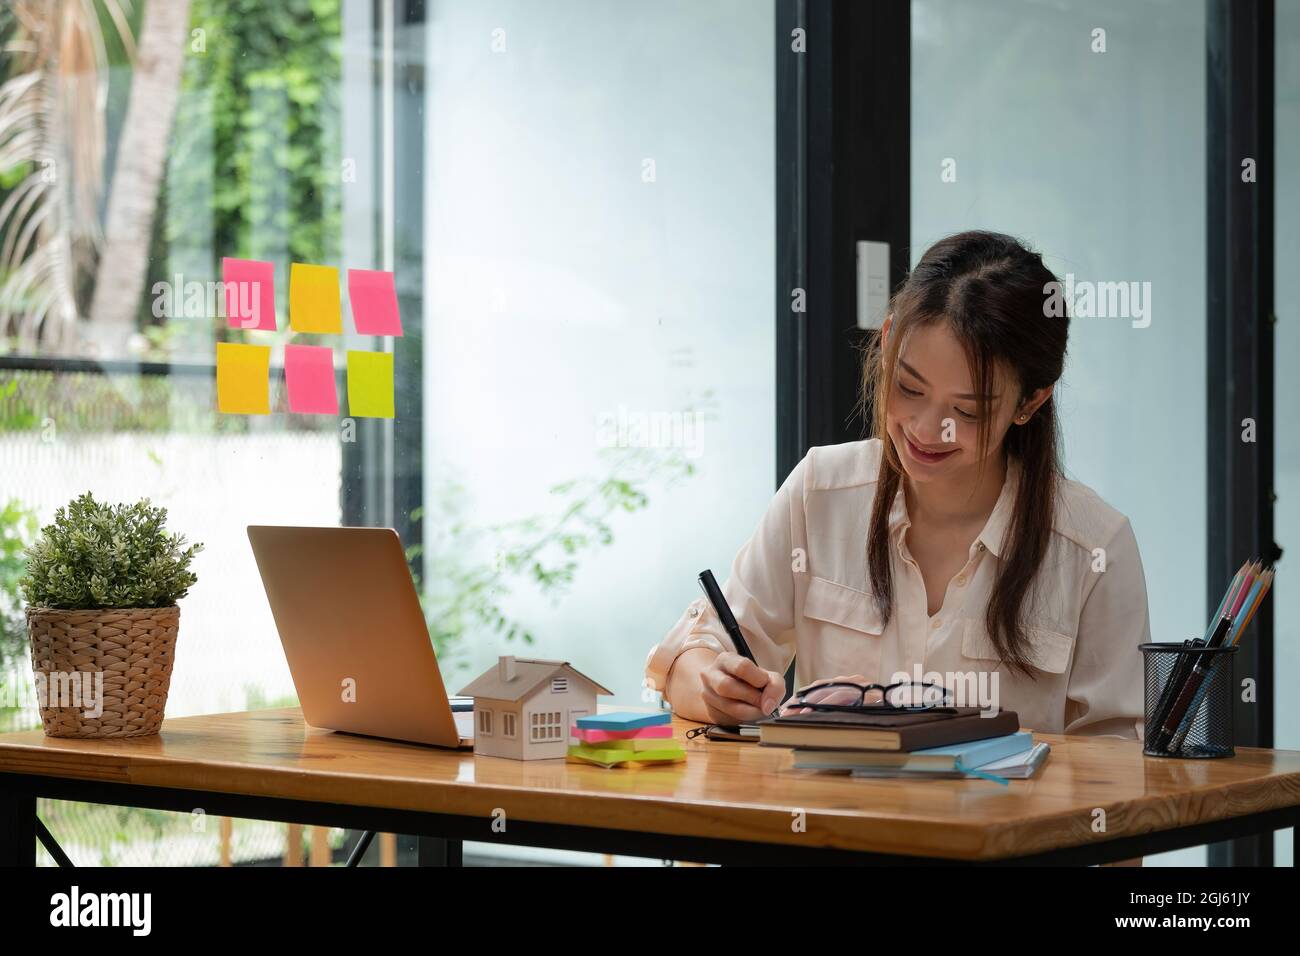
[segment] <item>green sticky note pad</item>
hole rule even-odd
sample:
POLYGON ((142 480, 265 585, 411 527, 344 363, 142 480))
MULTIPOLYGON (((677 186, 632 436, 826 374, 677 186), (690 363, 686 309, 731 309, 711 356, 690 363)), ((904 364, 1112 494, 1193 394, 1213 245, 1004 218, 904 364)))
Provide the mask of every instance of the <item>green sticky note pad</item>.
POLYGON ((290 302, 289 311, 290 327, 294 332, 336 334, 342 333, 341 302, 338 269, 334 267, 299 263, 291 263, 290 274, 290 302))
POLYGON ((229 414, 269 415, 269 377, 270 347, 244 344, 216 343, 218 412, 229 414))
POLYGON ((357 417, 394 418, 394 368, 393 353, 348 350, 347 355, 347 376, 348 414, 357 417))

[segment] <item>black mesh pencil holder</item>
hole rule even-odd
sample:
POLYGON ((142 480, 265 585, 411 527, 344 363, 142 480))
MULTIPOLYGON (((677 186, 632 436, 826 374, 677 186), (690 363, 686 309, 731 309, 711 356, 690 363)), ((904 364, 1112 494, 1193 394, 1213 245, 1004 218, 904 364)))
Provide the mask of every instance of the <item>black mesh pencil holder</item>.
POLYGON ((1140 645, 1144 660, 1145 694, 1145 727, 1144 754, 1152 756, 1183 758, 1212 758, 1233 756, 1233 657, 1237 646, 1206 648, 1200 640, 1186 644, 1152 643, 1140 645))

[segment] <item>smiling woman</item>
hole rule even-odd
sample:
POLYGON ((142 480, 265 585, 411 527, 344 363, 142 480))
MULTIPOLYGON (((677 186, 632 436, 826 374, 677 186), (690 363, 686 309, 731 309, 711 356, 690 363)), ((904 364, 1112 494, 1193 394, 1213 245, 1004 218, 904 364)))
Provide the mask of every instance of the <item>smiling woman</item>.
POLYGON ((1027 663, 1020 610, 1049 544, 1060 476, 1059 433, 1052 391, 1064 368, 1069 316, 1049 312, 1046 298, 1055 279, 1040 257, 1009 237, 975 230, 950 237, 932 245, 897 295, 882 334, 879 354, 867 357, 864 396, 872 395, 876 436, 887 437, 881 495, 875 501, 868 544, 872 591, 887 618, 893 597, 893 573, 887 555, 888 507, 901 482, 914 525, 908 540, 924 574, 929 614, 937 612, 948 580, 961 564, 960 553, 985 523, 1005 483, 1008 460, 1024 466, 1006 556, 985 613, 990 638, 1000 654, 1021 671, 1027 663))
POLYGON ((648 657, 646 675, 683 717, 730 724, 758 719, 787 697, 783 673, 794 658, 797 684, 829 680, 890 684, 913 679, 918 670, 994 689, 991 707, 1017 711, 1021 725, 1041 732, 1143 737, 1143 691, 1138 645, 1150 639, 1142 563, 1129 521, 1083 485, 1062 477, 1053 390, 1064 365, 1068 317, 1044 314, 1045 285, 1054 278, 1038 256, 1007 235, 969 231, 944 239, 928 250, 893 299, 880 344, 864 361, 864 400, 873 407, 875 438, 812 449, 786 479, 749 541, 738 552, 723 590, 757 662, 739 657, 708 602, 696 600, 648 657))

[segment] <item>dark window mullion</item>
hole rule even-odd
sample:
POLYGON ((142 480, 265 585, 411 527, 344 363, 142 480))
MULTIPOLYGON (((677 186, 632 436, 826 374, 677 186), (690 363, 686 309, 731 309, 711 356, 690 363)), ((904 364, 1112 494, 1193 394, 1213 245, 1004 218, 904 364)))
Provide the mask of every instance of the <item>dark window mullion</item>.
MULTIPOLYGON (((1278 554, 1273 538, 1274 403, 1273 370, 1274 37, 1272 0, 1209 0, 1207 12, 1207 601, 1212 615, 1226 583, 1242 561, 1255 556, 1271 562, 1278 554), (1255 182, 1242 181, 1242 163, 1248 157, 1256 162, 1255 182), (1243 419, 1255 420, 1255 441, 1243 441, 1243 419)), ((1272 747, 1275 692, 1272 603, 1264 602, 1234 659, 1235 680, 1254 679, 1257 699, 1249 704, 1236 695, 1234 714, 1235 743, 1244 746, 1272 747)), ((1210 865, 1272 865, 1272 833, 1210 845, 1210 865)))

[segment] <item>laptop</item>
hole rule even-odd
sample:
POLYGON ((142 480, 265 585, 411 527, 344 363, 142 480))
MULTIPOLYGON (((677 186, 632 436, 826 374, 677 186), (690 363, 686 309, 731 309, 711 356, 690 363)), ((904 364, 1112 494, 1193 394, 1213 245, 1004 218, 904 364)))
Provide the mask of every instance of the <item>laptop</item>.
POLYGON ((448 698, 398 533, 389 528, 249 526, 247 532, 306 722, 318 728, 450 748, 467 748, 473 745, 472 698, 448 698))

